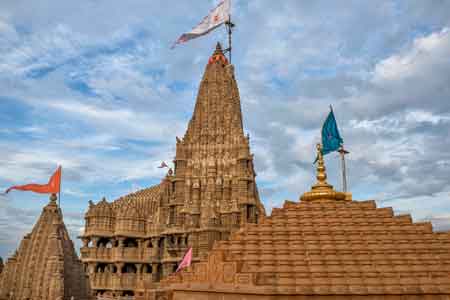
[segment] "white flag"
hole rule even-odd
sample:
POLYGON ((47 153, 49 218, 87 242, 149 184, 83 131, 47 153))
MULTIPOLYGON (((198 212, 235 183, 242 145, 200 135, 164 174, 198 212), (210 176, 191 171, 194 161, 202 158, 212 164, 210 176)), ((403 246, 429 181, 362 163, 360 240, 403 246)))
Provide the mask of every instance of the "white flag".
POLYGON ((174 44, 172 48, 177 44, 180 44, 192 39, 205 35, 229 20, 231 3, 230 4, 231 0, 223 0, 195 27, 189 32, 182 34, 174 44))

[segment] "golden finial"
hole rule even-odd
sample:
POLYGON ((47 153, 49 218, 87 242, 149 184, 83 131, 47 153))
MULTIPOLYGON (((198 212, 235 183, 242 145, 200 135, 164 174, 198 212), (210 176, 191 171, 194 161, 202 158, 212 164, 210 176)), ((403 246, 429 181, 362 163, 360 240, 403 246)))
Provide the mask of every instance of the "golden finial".
POLYGON ((316 146, 317 152, 317 169, 316 167, 317 172, 316 179, 317 177, 317 182, 314 186, 319 186, 332 188, 333 187, 326 182, 327 177, 326 170, 323 158, 322 147, 322 146, 319 142, 316 146))
POLYGON ((335 191, 332 185, 328 184, 326 180, 327 179, 326 168, 324 162, 322 150, 322 145, 318 143, 316 147, 317 151, 317 166, 316 168, 317 172, 316 176, 317 180, 316 184, 313 185, 310 191, 303 194, 300 199, 303 201, 322 200, 343 200, 346 198, 345 193, 335 191))

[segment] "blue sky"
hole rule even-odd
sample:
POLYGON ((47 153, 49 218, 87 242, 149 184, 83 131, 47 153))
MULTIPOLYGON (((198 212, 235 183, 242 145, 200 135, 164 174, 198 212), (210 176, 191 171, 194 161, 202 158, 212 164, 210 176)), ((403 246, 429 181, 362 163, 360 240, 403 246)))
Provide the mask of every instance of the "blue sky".
MULTIPOLYGON (((450 0, 408 1, 306 1, 234 0, 233 17, 237 25, 234 37, 233 59, 241 95, 245 130, 250 134, 260 192, 267 209, 281 205, 285 199, 296 200, 313 182, 314 145, 319 139, 321 126, 332 103, 347 148, 352 152, 348 158, 349 185, 355 200, 375 199, 380 207, 392 206, 398 214, 411 213, 416 221, 431 220, 436 230, 450 229, 450 12, 450 0)), ((165 173, 157 167, 162 160, 171 161, 174 155, 175 137, 183 135, 194 106, 197 89, 207 61, 217 41, 226 42, 225 28, 221 28, 206 36, 170 50, 170 46, 181 33, 190 29, 215 5, 216 1, 135 0, 129 1, 84 0, 76 1, 39 1, 5 0, 0 2, 0 188, 31 182, 46 182, 58 163, 63 165, 62 209, 73 240, 80 233, 88 200, 98 201, 104 196, 111 201, 124 194, 158 183, 165 173)), ((47 200, 47 196, 13 191, 8 197, 0 197, 0 256, 7 257, 15 250, 21 237, 31 229, 47 200)), ((338 156, 330 153, 326 158, 330 183, 340 188, 338 156)))

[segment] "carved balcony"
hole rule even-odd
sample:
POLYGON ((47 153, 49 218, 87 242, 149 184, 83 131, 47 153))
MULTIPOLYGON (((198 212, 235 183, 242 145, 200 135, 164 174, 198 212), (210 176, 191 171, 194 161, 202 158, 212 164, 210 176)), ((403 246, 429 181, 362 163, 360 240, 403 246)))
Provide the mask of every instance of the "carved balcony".
POLYGON ((153 248, 121 248, 117 247, 113 248, 90 248, 84 247, 80 250, 82 261, 91 261, 114 262, 121 261, 144 262, 149 262, 156 259, 155 252, 153 248))
POLYGON ((92 289, 97 290, 130 290, 141 289, 152 282, 152 274, 125 273, 124 274, 114 273, 104 272, 106 273, 94 273, 89 275, 92 289))

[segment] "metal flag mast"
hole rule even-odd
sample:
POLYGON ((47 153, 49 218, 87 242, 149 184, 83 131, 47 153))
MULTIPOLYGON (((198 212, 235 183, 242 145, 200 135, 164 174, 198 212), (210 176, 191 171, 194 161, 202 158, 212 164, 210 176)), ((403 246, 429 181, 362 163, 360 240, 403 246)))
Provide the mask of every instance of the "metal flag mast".
POLYGON ((231 22, 231 14, 228 15, 228 19, 225 23, 227 29, 228 37, 228 47, 229 48, 225 49, 225 53, 228 52, 229 54, 229 62, 231 65, 232 61, 232 30, 235 26, 235 24, 231 22))
POLYGON ((59 183, 58 199, 58 206, 61 207, 60 205, 61 201, 60 199, 61 191, 62 174, 62 168, 60 165, 59 168, 61 168, 61 177, 59 183))
POLYGON ((338 152, 340 153, 341 159, 342 178, 342 188, 343 192, 347 192, 347 177, 346 170, 345 155, 349 154, 350 152, 344 149, 343 143, 339 148, 338 152))

